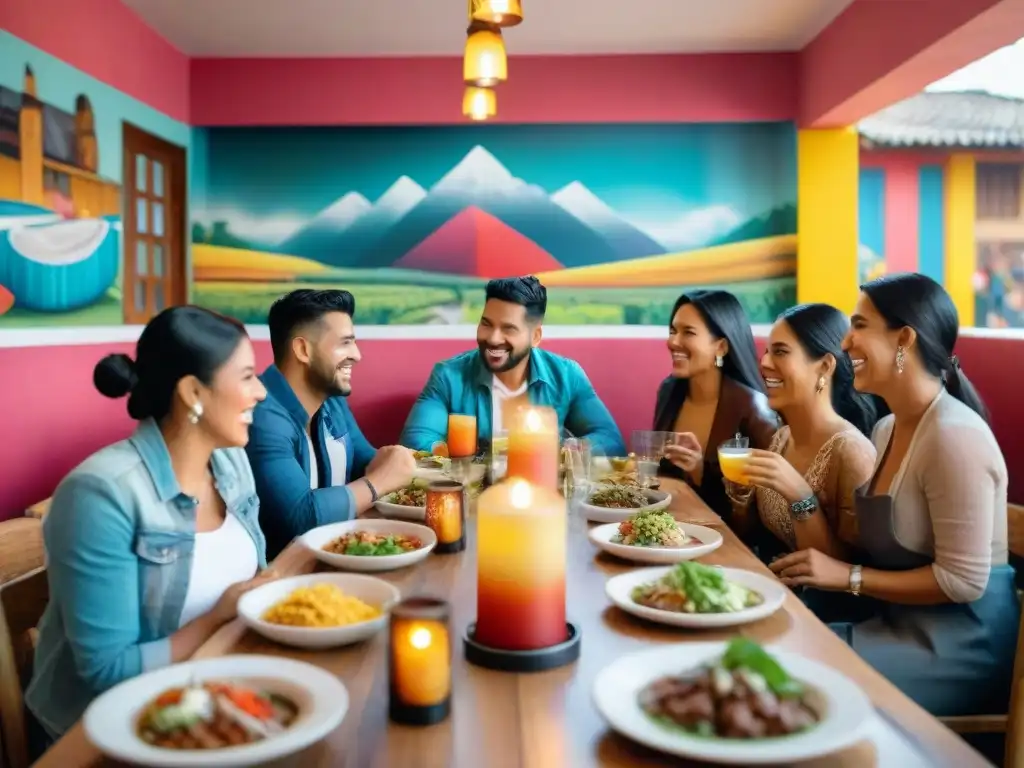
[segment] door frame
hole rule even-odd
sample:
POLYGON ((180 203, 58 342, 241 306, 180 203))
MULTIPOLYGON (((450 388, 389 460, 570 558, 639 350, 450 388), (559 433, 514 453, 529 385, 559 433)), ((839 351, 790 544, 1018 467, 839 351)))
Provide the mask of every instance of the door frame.
POLYGON ((170 245, 166 258, 166 277, 169 287, 170 299, 166 306, 182 305, 188 301, 189 242, 187 224, 187 151, 185 147, 169 142, 127 121, 122 121, 122 311, 124 323, 137 324, 145 321, 135 316, 132 309, 135 281, 138 277, 135 270, 135 240, 137 208, 130 192, 136 185, 136 171, 134 156, 137 152, 160 160, 165 167, 166 203, 164 223, 170 245), (175 251, 181 254, 180 261, 174 258, 175 251))

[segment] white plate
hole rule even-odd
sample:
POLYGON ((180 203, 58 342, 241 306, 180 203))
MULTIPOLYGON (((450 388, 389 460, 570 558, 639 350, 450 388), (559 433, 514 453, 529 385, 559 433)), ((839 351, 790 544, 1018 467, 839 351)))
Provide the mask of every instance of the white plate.
POLYGON ((611 523, 591 528, 588 535, 592 543, 601 549, 617 557, 636 562, 655 564, 670 564, 696 559, 712 552, 723 544, 722 534, 710 528, 698 525, 685 523, 677 523, 678 529, 700 542, 681 547, 655 547, 627 545, 611 541, 612 537, 618 533, 619 523, 611 523))
POLYGON ((761 604, 738 612, 699 614, 660 610, 640 605, 633 600, 631 594, 635 587, 655 581, 669 572, 672 567, 638 569, 613 577, 606 582, 606 594, 617 607, 636 616, 658 623, 681 627, 698 628, 717 628, 742 625, 768 617, 774 613, 782 606, 787 594, 786 588, 776 580, 743 569, 720 568, 727 580, 760 593, 764 599, 761 604))
POLYGON ((429 527, 403 521, 364 519, 326 525, 311 530, 300 537, 300 541, 322 562, 336 568, 359 572, 382 572, 411 566, 425 559, 437 544, 436 535, 429 527), (403 535, 418 538, 423 544, 422 548, 402 554, 379 556, 365 556, 336 554, 325 551, 323 547, 333 540, 356 531, 365 531, 387 535, 403 535))
POLYGON ((162 768, 175 768, 187 766, 245 766, 258 765, 298 752, 325 737, 339 725, 347 713, 349 698, 346 688, 338 678, 316 666, 287 658, 252 655, 237 655, 187 662, 159 669, 127 680, 102 694, 91 703, 84 714, 83 725, 88 739, 104 754, 123 762, 162 768), (300 713, 294 724, 280 735, 251 744, 212 751, 163 749, 146 744, 136 734, 135 725, 144 708, 166 690, 186 685, 193 680, 224 680, 249 681, 292 700, 298 705, 300 713))
POLYGON ((639 692, 652 681, 665 675, 680 673, 721 656, 726 647, 726 643, 690 643, 682 645, 663 646, 622 657, 603 669, 596 678, 593 693, 597 709, 615 731, 646 746, 670 754, 708 762, 740 765, 769 764, 787 765, 833 753, 849 746, 861 739, 872 715, 872 706, 862 689, 837 671, 800 655, 771 648, 767 649, 794 679, 807 683, 822 700, 824 717, 817 726, 803 733, 773 739, 739 740, 697 737, 659 725, 648 717, 639 706, 637 699, 639 692))
POLYGON ((384 517, 423 523, 426 517, 426 511, 424 506, 409 506, 396 504, 389 502, 384 499, 379 499, 374 505, 375 509, 384 517))
POLYGON ((254 631, 275 642, 300 648, 315 649, 333 648, 366 640, 381 630, 387 623, 389 610, 401 598, 398 589, 387 582, 372 576, 344 573, 316 573, 274 581, 244 594, 238 601, 238 614, 245 624, 254 631), (263 621, 262 616, 273 605, 284 599, 298 588, 326 583, 334 584, 344 593, 381 608, 382 614, 375 619, 345 626, 319 628, 279 625, 263 621))
POLYGON ((580 504, 580 508, 585 519, 593 522, 606 523, 619 523, 643 509, 649 510, 664 509, 668 507, 672 500, 672 495, 668 492, 656 490, 645 491, 650 503, 642 508, 610 508, 595 506, 585 502, 580 504))

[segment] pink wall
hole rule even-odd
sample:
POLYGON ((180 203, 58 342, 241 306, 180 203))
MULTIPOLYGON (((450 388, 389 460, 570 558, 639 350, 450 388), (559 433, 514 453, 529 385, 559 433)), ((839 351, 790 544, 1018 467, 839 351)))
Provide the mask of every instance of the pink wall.
POLYGON ((916 271, 918 267, 919 205, 919 177, 923 156, 909 153, 869 152, 862 151, 860 155, 862 167, 877 167, 885 170, 885 251, 887 267, 890 272, 905 271, 916 271))

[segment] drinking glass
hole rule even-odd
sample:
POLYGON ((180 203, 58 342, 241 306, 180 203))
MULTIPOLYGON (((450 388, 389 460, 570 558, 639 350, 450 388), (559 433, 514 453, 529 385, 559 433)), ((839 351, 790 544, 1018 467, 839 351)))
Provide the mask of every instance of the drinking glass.
POLYGON ((477 449, 477 426, 476 417, 472 415, 451 413, 448 419, 447 445, 450 458, 455 459, 467 459, 475 456, 477 449))
POLYGON ((723 477, 736 484, 747 486, 749 482, 744 471, 746 463, 751 454, 749 438, 737 434, 736 436, 722 443, 718 449, 719 464, 723 477))
POLYGON ((638 478, 641 487, 650 488, 657 474, 659 463, 665 455, 665 448, 674 441, 674 433, 659 431, 643 431, 639 430, 632 433, 631 440, 632 450, 636 458, 638 478))
POLYGON ((577 501, 577 497, 589 494, 592 462, 592 447, 589 439, 572 437, 564 440, 562 447, 562 453, 565 470, 565 497, 572 504, 577 501))

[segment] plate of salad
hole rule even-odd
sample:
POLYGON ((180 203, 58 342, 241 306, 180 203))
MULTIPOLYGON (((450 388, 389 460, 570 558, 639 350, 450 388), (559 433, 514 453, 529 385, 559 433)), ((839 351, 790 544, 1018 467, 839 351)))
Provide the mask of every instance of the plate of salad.
POLYGON ((769 764, 787 765, 817 758, 846 748, 863 738, 874 713, 868 697, 857 685, 836 670, 796 653, 764 648, 749 638, 737 637, 727 643, 692 643, 654 648, 622 657, 600 671, 594 683, 593 696, 598 711, 615 731, 643 745, 676 756, 713 763, 749 766, 769 764))
POLYGON ((584 503, 580 505, 584 518, 592 522, 607 523, 620 523, 641 510, 666 509, 672 501, 672 495, 664 491, 641 488, 637 486, 599 484, 584 503))
POLYGON ((632 561, 656 564, 666 564, 692 560, 715 551, 723 542, 723 536, 717 531, 703 526, 678 522, 664 509, 647 509, 639 511, 620 523, 611 523, 591 528, 588 536, 592 543, 609 554, 632 561))
POLYGON ((360 519, 314 528, 299 539, 321 562, 339 569, 362 572, 381 572, 411 566, 425 559, 438 543, 435 533, 427 526, 399 520, 375 519, 360 519))
POLYGON ((637 617, 668 625, 692 628, 717 628, 741 625, 768 617, 781 607, 788 591, 777 580, 746 570, 706 565, 695 561, 685 561, 671 567, 639 569, 613 577, 606 582, 606 594, 617 607, 637 617))

